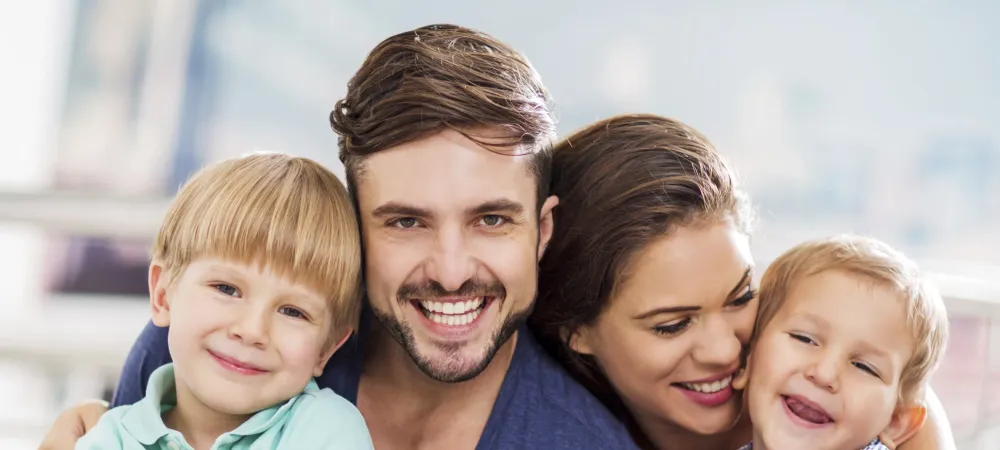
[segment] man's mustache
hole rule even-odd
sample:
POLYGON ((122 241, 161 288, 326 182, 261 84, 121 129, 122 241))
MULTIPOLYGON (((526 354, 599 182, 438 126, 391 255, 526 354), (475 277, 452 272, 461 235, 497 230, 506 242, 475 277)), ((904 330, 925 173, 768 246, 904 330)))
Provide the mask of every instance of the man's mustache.
POLYGON ((443 288, 440 283, 430 280, 424 282, 403 284, 397 291, 397 298, 401 303, 417 298, 425 300, 448 297, 493 297, 497 299, 505 298, 506 292, 505 287, 498 281, 488 281, 477 279, 471 279, 463 283, 456 291, 449 291, 443 288))

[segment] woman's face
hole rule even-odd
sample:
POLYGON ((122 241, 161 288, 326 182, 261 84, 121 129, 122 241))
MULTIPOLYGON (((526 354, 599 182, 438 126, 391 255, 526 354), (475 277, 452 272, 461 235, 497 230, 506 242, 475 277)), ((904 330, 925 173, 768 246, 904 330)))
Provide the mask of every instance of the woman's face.
POLYGON ((730 429, 738 417, 742 404, 730 385, 734 373, 739 369, 741 348, 750 340, 757 308, 748 238, 731 224, 725 223, 680 228, 653 242, 636 257, 607 309, 593 325, 579 330, 570 342, 574 350, 594 357, 635 417, 645 426, 654 423, 676 426, 700 434, 716 434, 730 429))

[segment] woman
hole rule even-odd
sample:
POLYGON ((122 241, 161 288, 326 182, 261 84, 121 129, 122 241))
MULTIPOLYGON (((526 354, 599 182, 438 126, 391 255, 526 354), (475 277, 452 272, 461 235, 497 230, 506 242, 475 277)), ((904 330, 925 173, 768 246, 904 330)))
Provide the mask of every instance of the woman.
MULTIPOLYGON (((730 167, 701 133, 677 121, 650 115, 631 115, 611 118, 589 126, 561 142, 554 151, 553 194, 560 198, 553 239, 541 264, 540 288, 532 325, 546 347, 630 427, 639 446, 654 449, 735 449, 751 440, 751 423, 742 410, 741 394, 729 385, 740 366, 740 354, 752 335, 757 308, 753 261, 749 248, 751 208, 730 167)), ((953 445, 935 442, 938 430, 926 425, 903 449, 948 449, 953 445)))

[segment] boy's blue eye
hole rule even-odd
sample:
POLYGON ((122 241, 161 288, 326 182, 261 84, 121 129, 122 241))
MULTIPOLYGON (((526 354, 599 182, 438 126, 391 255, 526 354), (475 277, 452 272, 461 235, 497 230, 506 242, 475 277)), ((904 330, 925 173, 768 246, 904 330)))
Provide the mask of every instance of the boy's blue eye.
POLYGON ((286 306, 279 308, 279 313, 280 313, 293 318, 304 318, 305 314, 301 311, 293 307, 286 306))
POLYGON ((221 283, 212 286, 221 293, 228 296, 235 296, 239 294, 238 290, 234 287, 227 284, 221 283))

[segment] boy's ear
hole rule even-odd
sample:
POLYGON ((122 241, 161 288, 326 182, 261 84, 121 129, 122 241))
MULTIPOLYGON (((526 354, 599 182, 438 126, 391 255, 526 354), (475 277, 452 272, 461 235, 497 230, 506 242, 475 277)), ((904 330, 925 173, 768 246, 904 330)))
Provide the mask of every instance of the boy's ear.
POLYGON ((902 444, 911 438, 920 430, 927 418, 927 409, 923 404, 917 403, 918 404, 906 405, 898 408, 894 414, 890 423, 878 436, 880 441, 890 449, 895 449, 902 444))
POLYGON ((170 307, 169 300, 167 296, 167 288, 169 284, 169 280, 164 265, 155 261, 150 264, 148 282, 149 282, 150 302, 153 323, 160 327, 165 327, 169 326, 170 320, 170 307))
POLYGON ((347 342, 347 341, 353 334, 354 330, 349 328, 341 339, 330 344, 320 356, 314 369, 314 377, 318 377, 322 375, 324 369, 327 363, 334 353, 347 342))

